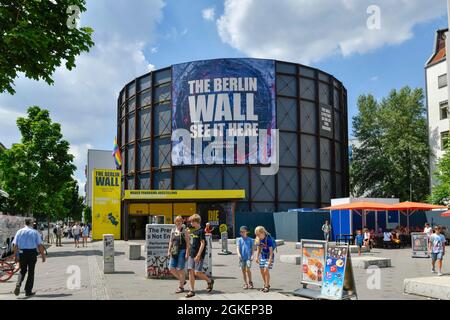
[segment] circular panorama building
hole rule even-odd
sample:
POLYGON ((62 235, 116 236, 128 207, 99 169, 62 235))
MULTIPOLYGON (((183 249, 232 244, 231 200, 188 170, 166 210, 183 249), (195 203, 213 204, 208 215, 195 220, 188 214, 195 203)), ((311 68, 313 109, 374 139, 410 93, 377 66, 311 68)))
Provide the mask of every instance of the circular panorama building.
POLYGON ((317 69, 293 63, 261 59, 237 59, 219 59, 188 62, 153 71, 129 82, 121 91, 118 100, 117 125, 117 137, 123 160, 122 169, 122 234, 125 239, 143 238, 145 225, 154 216, 164 216, 164 223, 172 223, 173 217, 180 214, 186 216, 196 212, 213 225, 227 224, 232 236, 235 213, 253 214, 284 211, 294 208, 319 208, 330 204, 330 199, 348 196, 347 92, 342 83, 331 75, 317 69))

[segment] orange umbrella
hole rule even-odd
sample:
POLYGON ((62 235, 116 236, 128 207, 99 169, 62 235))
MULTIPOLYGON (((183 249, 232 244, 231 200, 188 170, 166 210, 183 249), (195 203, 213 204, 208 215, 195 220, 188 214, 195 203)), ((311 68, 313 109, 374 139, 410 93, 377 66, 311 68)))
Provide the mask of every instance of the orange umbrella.
POLYGON ((391 209, 393 205, 388 205, 388 204, 370 201, 361 201, 357 202, 349 203, 322 208, 326 210, 353 210, 362 217, 362 226, 364 226, 366 221, 367 211, 386 211, 391 209), (362 213, 358 213, 359 210, 362 213))
POLYGON ((400 212, 405 211, 406 211, 407 223, 408 228, 409 226, 409 221, 410 221, 409 217, 416 211, 420 210, 427 211, 425 210, 440 209, 445 209, 448 207, 439 205, 435 205, 424 203, 405 201, 392 206, 393 209, 400 210, 400 212))
POLYGON ((447 207, 446 206, 438 205, 431 205, 433 204, 414 202, 406 201, 394 205, 393 204, 392 209, 405 210, 422 210, 443 209, 447 209, 447 207))
POLYGON ((323 208, 321 209, 328 210, 375 210, 373 211, 380 210, 388 210, 392 209, 392 205, 377 202, 365 201, 359 201, 361 202, 356 202, 337 205, 332 206, 323 208))

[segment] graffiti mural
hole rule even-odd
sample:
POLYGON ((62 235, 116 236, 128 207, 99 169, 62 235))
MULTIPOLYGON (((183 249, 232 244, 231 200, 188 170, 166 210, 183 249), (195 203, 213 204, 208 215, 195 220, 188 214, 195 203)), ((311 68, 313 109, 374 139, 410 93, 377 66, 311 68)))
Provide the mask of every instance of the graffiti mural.
POLYGON ((12 252, 12 242, 17 231, 23 227, 25 218, 20 216, 16 216, 4 215, 0 214, 0 247, 6 247, 4 254, 6 255, 12 252))

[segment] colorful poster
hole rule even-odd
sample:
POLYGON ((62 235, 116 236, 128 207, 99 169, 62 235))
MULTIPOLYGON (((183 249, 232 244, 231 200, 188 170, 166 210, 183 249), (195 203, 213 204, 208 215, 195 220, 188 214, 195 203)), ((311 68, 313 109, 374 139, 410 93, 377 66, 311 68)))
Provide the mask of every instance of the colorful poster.
POLYGON ((146 259, 146 274, 147 278, 167 278, 171 277, 169 270, 169 259, 168 252, 171 232, 176 225, 170 224, 146 224, 146 241, 145 245, 146 259))
POLYGON ((415 256, 420 257, 427 257, 429 256, 428 249, 428 238, 427 234, 423 233, 411 233, 412 252, 412 256, 415 257, 415 256))
POLYGON ((276 161, 276 144, 275 140, 276 118, 275 79, 275 62, 271 60, 244 58, 246 59, 220 59, 199 61, 180 64, 172 66, 172 165, 177 166, 197 164, 270 164, 276 161))
POLYGON ((113 234, 115 239, 121 239, 121 170, 97 169, 93 171, 93 182, 92 195, 93 199, 92 206, 92 236, 93 240, 103 240, 103 234, 113 234))
POLYGON ((226 225, 227 228, 226 231, 231 239, 234 235, 233 216, 232 203, 219 203, 205 202, 203 203, 198 203, 197 208, 198 208, 198 212, 201 216, 202 226, 206 226, 206 223, 209 223, 212 230, 211 234, 213 235, 213 238, 219 238, 221 233, 220 228, 221 225, 226 225))
POLYGON ((326 241, 308 240, 301 240, 302 250, 302 277, 301 282, 306 284, 310 284, 320 286, 322 285, 323 276, 324 272, 325 262, 326 247, 327 245, 326 241))
POLYGON ((329 299, 342 299, 343 295, 344 287, 345 271, 347 262, 348 254, 348 247, 341 247, 329 247, 327 250, 326 260, 324 273, 321 295, 329 299))

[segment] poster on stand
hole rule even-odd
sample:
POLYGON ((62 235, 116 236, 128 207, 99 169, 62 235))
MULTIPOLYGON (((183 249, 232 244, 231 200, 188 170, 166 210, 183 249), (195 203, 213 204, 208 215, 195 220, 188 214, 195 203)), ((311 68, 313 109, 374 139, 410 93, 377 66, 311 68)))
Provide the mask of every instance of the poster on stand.
POLYGON ((171 232, 176 225, 170 224, 146 224, 146 241, 145 245, 146 259, 146 274, 147 278, 168 278, 172 277, 169 271, 169 263, 170 257, 168 256, 168 252, 171 232))
POLYGON ((301 239, 302 257, 301 284, 310 284, 318 286, 321 286, 322 284, 325 262, 326 249, 327 245, 326 241, 310 240, 305 240, 301 239))
POLYGON ((339 300, 357 297, 352 266, 351 263, 348 246, 337 246, 335 247, 329 247, 327 250, 325 267, 322 287, 321 290, 321 299, 339 300))
POLYGON ((428 238, 427 234, 423 233, 411 233, 412 254, 412 257, 424 257, 429 258, 428 245, 428 238))

